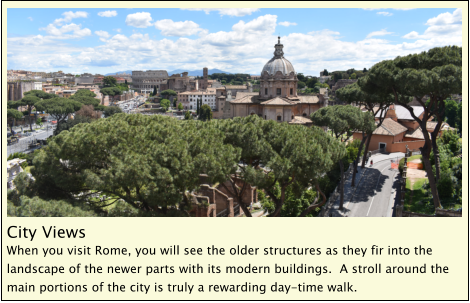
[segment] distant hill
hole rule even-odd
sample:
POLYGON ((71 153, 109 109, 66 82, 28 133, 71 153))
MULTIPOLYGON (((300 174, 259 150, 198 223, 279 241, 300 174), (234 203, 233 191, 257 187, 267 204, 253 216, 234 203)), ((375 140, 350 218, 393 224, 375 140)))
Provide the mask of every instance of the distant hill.
POLYGON ((105 76, 114 75, 117 73, 124 73, 124 72, 128 74, 132 74, 132 70, 128 70, 124 71, 120 71, 112 73, 105 74, 105 76))
MULTIPOLYGON (((189 77, 190 76, 203 76, 203 69, 191 71, 180 69, 176 69, 178 70, 168 71, 169 76, 173 75, 171 74, 176 74, 186 72, 188 72, 189 77)), ((209 69, 209 75, 211 75, 214 73, 221 73, 232 74, 228 72, 227 72, 217 69, 209 69)))
MULTIPOLYGON (((198 70, 191 71, 180 69, 176 69, 178 70, 168 71, 168 75, 170 76, 173 74, 180 74, 184 72, 188 72, 188 75, 191 76, 203 76, 203 72, 202 69, 198 70)), ((209 69, 209 75, 210 75, 214 73, 223 73, 230 74, 232 73, 227 72, 217 69, 209 69)), ((120 71, 112 73, 105 74, 105 76, 113 75, 117 73, 122 73, 124 72, 128 74, 132 74, 132 70, 128 70, 124 71, 120 71)), ((158 69, 153 69, 156 70, 158 69)))

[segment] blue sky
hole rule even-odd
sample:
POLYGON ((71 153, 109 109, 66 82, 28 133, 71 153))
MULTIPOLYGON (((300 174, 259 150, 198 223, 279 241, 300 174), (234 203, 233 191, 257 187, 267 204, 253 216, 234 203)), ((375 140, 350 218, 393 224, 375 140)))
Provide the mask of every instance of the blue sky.
POLYGON ((316 75, 325 68, 330 71, 353 68, 368 68, 382 60, 427 50, 433 47, 447 45, 462 45, 462 9, 449 8, 391 9, 268 9, 142 9, 26 9, 7 9, 8 55, 8 69, 23 69, 37 71, 54 71, 104 73, 125 70, 164 69, 169 70, 180 69, 195 70, 205 67, 216 68, 229 72, 240 72, 259 74, 264 64, 271 58, 279 34, 284 45, 284 56, 293 63, 296 72, 312 75, 316 75))

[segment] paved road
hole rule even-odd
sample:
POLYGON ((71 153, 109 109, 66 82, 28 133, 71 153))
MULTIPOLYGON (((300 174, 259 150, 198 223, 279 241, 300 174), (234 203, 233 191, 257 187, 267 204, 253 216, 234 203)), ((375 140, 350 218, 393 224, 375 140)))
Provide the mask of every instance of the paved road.
POLYGON ((8 156, 13 153, 18 152, 22 152, 29 151, 28 148, 28 143, 34 139, 45 139, 53 134, 53 129, 49 129, 49 131, 41 131, 38 133, 34 133, 32 136, 20 138, 18 143, 7 146, 7 152, 8 156))
POLYGON ((393 212, 393 208, 395 201, 395 193, 399 185, 397 169, 391 169, 391 162, 386 160, 375 164, 371 167, 367 164, 362 176, 358 173, 357 177, 361 178, 351 199, 345 203, 345 209, 344 214, 349 217, 391 217, 393 212))

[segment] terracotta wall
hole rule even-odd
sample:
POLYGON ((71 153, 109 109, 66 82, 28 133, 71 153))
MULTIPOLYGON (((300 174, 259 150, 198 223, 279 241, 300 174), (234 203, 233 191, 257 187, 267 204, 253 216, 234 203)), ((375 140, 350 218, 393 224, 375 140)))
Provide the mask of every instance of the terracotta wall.
POLYGON ((410 150, 414 150, 424 146, 425 141, 423 140, 419 140, 421 141, 412 141, 398 142, 391 145, 390 153, 391 152, 406 152, 406 145, 408 145, 408 147, 410 150))

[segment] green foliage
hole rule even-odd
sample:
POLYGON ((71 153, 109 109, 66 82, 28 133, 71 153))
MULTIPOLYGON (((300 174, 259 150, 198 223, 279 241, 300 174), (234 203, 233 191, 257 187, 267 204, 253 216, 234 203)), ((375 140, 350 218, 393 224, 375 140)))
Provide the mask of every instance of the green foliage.
POLYGON ((170 106, 171 103, 170 100, 166 99, 162 99, 160 102, 160 106, 162 107, 164 111, 167 111, 170 106))
POLYGON ((69 119, 66 121, 57 125, 56 129, 54 131, 54 135, 58 135, 59 134, 63 131, 68 131, 73 127, 78 124, 83 123, 91 123, 92 121, 93 120, 89 117, 81 116, 82 115, 77 115, 73 118, 75 119, 69 119))
POLYGON ((14 121, 20 119, 23 117, 23 113, 22 113, 15 109, 8 108, 7 111, 7 118, 10 128, 13 127, 14 121))
POLYGON ((208 174, 213 182, 224 182, 225 178, 234 167, 239 156, 239 150, 223 143, 225 138, 224 133, 216 128, 213 124, 190 121, 181 122, 173 118, 159 115, 152 116, 117 114, 105 119, 99 119, 91 123, 81 123, 69 130, 51 138, 47 147, 40 150, 33 160, 34 167, 31 171, 36 180, 38 188, 47 189, 47 195, 56 195, 60 193, 76 194, 90 190, 100 191, 122 199, 134 208, 148 212, 165 213, 172 209, 184 208, 186 203, 184 193, 194 190, 199 186, 199 174, 208 174))
POLYGON ((209 105, 205 104, 200 108, 200 114, 198 118, 200 120, 205 121, 209 121, 212 119, 213 115, 212 111, 209 105))
POLYGON ((181 110, 179 111, 183 110, 183 106, 182 103, 178 103, 178 108, 177 106, 178 110, 181 110))
POLYGON ((116 106, 105 106, 102 111, 105 117, 106 118, 110 117, 115 114, 122 113, 122 111, 120 107, 116 106))
POLYGON ((187 120, 193 120, 193 117, 190 111, 186 111, 185 114, 185 115, 184 119, 187 120))
POLYGON ((209 79, 220 79, 226 82, 226 83, 230 83, 234 84, 234 81, 241 82, 241 83, 252 77, 248 74, 235 74, 217 73, 213 73, 210 77, 209 79))
POLYGON ((167 98, 169 98, 171 96, 176 96, 177 94, 178 93, 173 90, 169 89, 163 91, 159 94, 166 97, 167 98))
POLYGON ((85 105, 92 105, 95 107, 99 105, 100 104, 100 100, 95 98, 96 94, 88 90, 84 89, 80 89, 73 95, 68 99, 73 100, 81 103, 85 105))
POLYGON ((68 115, 80 110, 83 104, 79 102, 72 99, 62 98, 53 98, 51 99, 46 99, 40 101, 35 105, 38 110, 47 112, 50 115, 55 119, 56 119, 58 124, 63 123, 68 115))
POLYGON ((445 99, 445 114, 447 122, 451 127, 457 127, 458 111, 459 106, 457 102, 451 99, 447 99, 446 101, 445 99))
POLYGON ((305 87, 306 85, 304 82, 300 81, 298 81, 297 86, 300 90, 301 89, 305 87))
POLYGON ((357 77, 356 73, 352 73, 350 77, 350 79, 356 79, 357 77))
POLYGON ((104 87, 106 88, 102 88, 100 91, 103 95, 107 95, 112 96, 120 95, 122 94, 122 90, 118 87, 104 87))
POLYGON ((32 91, 25 92, 24 95, 27 96, 34 96, 40 99, 50 99, 55 98, 58 96, 54 94, 50 94, 45 92, 41 90, 30 90, 32 91))
POLYGON ((104 87, 115 87, 117 84, 117 82, 116 78, 115 78, 111 76, 105 76, 103 79, 103 83, 104 87))
POLYGON ((29 197, 24 195, 19 197, 18 205, 15 205, 13 201, 8 200, 7 211, 9 217, 96 217, 96 213, 91 210, 87 210, 82 207, 72 205, 66 201, 60 200, 44 200, 37 197, 29 197))

